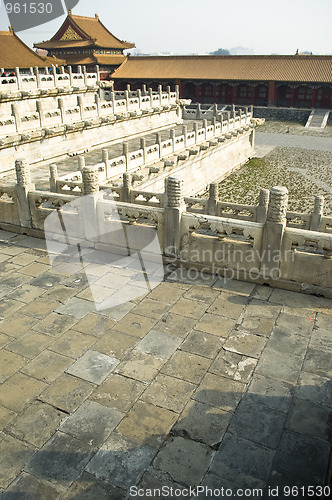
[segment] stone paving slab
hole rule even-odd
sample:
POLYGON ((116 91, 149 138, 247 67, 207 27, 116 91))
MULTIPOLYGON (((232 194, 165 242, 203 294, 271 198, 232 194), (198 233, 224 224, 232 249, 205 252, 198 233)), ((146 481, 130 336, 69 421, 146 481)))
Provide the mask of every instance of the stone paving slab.
MULTIPOLYGON (((232 489, 233 498, 241 498, 238 488, 262 488, 262 495, 251 498, 267 498, 267 487, 323 485, 326 480, 331 446, 332 376, 331 362, 332 340, 331 330, 332 300, 215 277, 202 277, 196 281, 184 272, 176 272, 147 295, 133 302, 98 312, 91 298, 86 277, 75 268, 55 269, 48 262, 43 242, 26 236, 0 231, 0 273, 2 294, 0 300, 0 498, 9 499, 130 499, 130 487, 139 488, 141 498, 188 498, 185 488, 200 484, 207 487, 232 489), (150 495, 151 488, 177 488, 178 495, 150 495)), ((197 498, 212 498, 202 493, 197 498)))

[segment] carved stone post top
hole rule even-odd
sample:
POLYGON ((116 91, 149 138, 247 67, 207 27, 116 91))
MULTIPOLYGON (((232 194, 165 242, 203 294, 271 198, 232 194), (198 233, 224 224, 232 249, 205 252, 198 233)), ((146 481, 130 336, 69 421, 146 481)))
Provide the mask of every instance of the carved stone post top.
POLYGON ((207 119, 203 119, 203 128, 206 128, 208 126, 207 119))
POLYGON ((128 190, 130 189, 132 181, 132 175, 129 173, 123 173, 123 187, 127 189, 128 190))
POLYGON ((127 89, 126 89, 129 93, 131 91, 131 87, 130 84, 127 84, 127 89))
POLYGON ((83 66, 79 65, 77 67, 77 73, 81 74, 82 72, 82 67, 83 66))
POLYGON ((199 123, 195 122, 193 124, 193 130, 196 131, 198 130, 198 124, 199 123))
POLYGON ((12 103, 11 106, 12 113, 13 115, 20 112, 18 112, 18 107, 17 103, 12 103))
POLYGON ((187 125, 182 125, 182 130, 183 134, 187 133, 188 127, 187 125))
POLYGON ((324 202, 325 201, 324 196, 320 195, 318 196, 316 196, 314 202, 314 213, 321 214, 323 214, 324 202))
POLYGON ((137 89, 136 94, 137 92, 137 97, 141 97, 142 92, 141 89, 137 89))
POLYGON ((99 176, 98 169, 95 167, 87 166, 89 167, 84 167, 82 170, 83 190, 83 194, 86 195, 94 194, 99 192, 99 176))
POLYGON ((128 99, 129 97, 129 92, 130 91, 126 90, 125 89, 124 94, 125 99, 128 99))
POLYGON ((64 103, 63 98, 58 98, 58 104, 59 108, 64 108, 64 103))
POLYGON ((99 65, 96 65, 95 68, 95 72, 97 73, 97 77, 98 76, 100 69, 99 65))
POLYGON ((175 128, 171 128, 173 129, 170 129, 170 137, 171 139, 175 138, 176 132, 175 128))
POLYGON ((36 102, 36 108, 38 112, 39 110, 39 112, 43 110, 43 108, 42 101, 39 99, 37 99, 36 102))
POLYGON ((57 166, 56 164, 51 164, 49 168, 50 172, 50 178, 53 179, 57 179, 58 175, 58 171, 57 166))
POLYGON ((153 95, 153 91, 152 88, 149 88, 149 95, 152 96, 153 95))
POLYGON ((31 179, 30 166, 26 161, 22 160, 17 160, 15 161, 15 165, 17 184, 19 185, 26 186, 30 184, 31 184, 31 179))
POLYGON ((83 74, 86 74, 87 73, 86 66, 84 65, 82 66, 83 74))
POLYGON ((199 103, 197 103, 197 109, 200 110, 201 108, 201 104, 199 103))
POLYGON ((275 186, 270 189, 270 200, 268 209, 267 220, 271 222, 284 222, 286 219, 286 215, 288 203, 288 188, 281 186, 275 186))
POLYGON ((209 198, 214 200, 218 200, 219 196, 219 187, 217 182, 214 182, 209 185, 209 198))
POLYGON ((109 152, 108 149, 104 148, 103 150, 102 148, 102 159, 103 161, 108 160, 109 156, 109 152))
POLYGON ((144 149, 146 146, 146 138, 142 137, 141 139, 140 137, 140 145, 141 149, 144 149))
POLYGON ((83 105, 83 97, 82 95, 78 95, 77 98, 78 105, 81 106, 83 105))
POLYGON ((158 145, 161 141, 161 135, 158 131, 156 134, 156 143, 158 143, 158 145))
POLYGON ((183 188, 184 180, 173 176, 169 176, 166 181, 166 191, 167 207, 181 207, 184 203, 183 188))
POLYGON ((128 154, 129 150, 129 144, 127 143, 123 143, 123 154, 128 154))
POLYGON ((162 91, 162 85, 158 85, 158 92, 161 93, 162 91))
POLYGON ((213 116, 211 120, 213 126, 214 125, 215 127, 216 123, 216 116, 213 116))
POLYGON ((71 74, 72 72, 72 66, 70 65, 68 65, 67 68, 68 73, 71 74))
POLYGON ((79 170, 83 170, 85 167, 85 157, 81 156, 78 156, 78 166, 79 170))
POLYGON ((269 201, 269 197, 270 193, 268 189, 262 188, 260 189, 259 198, 259 205, 262 206, 268 206, 269 201))

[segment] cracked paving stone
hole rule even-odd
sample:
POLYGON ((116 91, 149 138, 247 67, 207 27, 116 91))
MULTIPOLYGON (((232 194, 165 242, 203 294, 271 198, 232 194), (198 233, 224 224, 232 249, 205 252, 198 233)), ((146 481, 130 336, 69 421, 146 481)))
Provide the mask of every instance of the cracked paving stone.
POLYGON ((278 445, 283 428, 286 416, 285 414, 267 407, 261 406, 253 402, 245 401, 241 401, 230 424, 228 431, 232 433, 261 445, 276 449, 278 445))
POLYGON ((137 344, 136 349, 141 352, 145 354, 149 354, 157 357, 161 359, 167 360, 174 353, 181 343, 182 339, 174 335, 167 334, 166 332, 161 332, 155 329, 153 329, 137 344))
POLYGON ((0 432, 0 445, 1 449, 0 460, 0 487, 6 488, 15 478, 20 473, 28 459, 32 456, 35 450, 32 446, 2 432, 0 432))
POLYGON ((60 427, 60 431, 71 435, 87 443, 98 447, 102 445, 122 419, 125 414, 116 410, 109 408, 94 401, 88 400, 83 403, 75 412, 64 421, 60 427))
POLYGON ((224 438, 221 446, 215 455, 212 464, 210 468, 210 472, 235 483, 240 485, 245 488, 260 487, 264 487, 269 475, 275 453, 275 451, 256 444, 248 440, 227 433, 224 438))
POLYGON ((223 345, 224 350, 243 355, 253 358, 259 358, 266 344, 266 338, 261 336, 256 335, 252 333, 239 332, 235 330, 231 332, 231 333, 223 345))
POLYGON ((177 419, 178 415, 169 410, 152 405, 143 401, 137 401, 120 424, 117 429, 121 434, 138 442, 153 447, 159 448, 177 419))
POLYGON ((196 387, 194 384, 162 374, 158 374, 157 376, 144 393, 141 398, 144 401, 173 411, 177 413, 181 412, 192 394, 196 387))
POLYGON ((56 313, 57 312, 53 312, 47 316, 36 324, 33 329, 41 333, 43 333, 52 337, 56 337, 61 335, 69 329, 75 325, 76 321, 73 317, 60 314, 56 313))
POLYGON ((255 373, 253 376, 247 392, 244 396, 244 399, 258 405, 264 405, 270 408, 286 413, 288 412, 291 401, 291 395, 292 386, 287 383, 269 378, 263 376, 255 373))
POLYGON ((108 356, 97 351, 92 350, 88 350, 73 364, 65 371, 68 373, 98 385, 102 383, 118 364, 120 362, 116 358, 108 356))
POLYGON ((59 486, 67 487, 78 478, 91 458, 95 450, 93 446, 83 442, 75 437, 62 433, 58 431, 47 443, 34 454, 25 466, 25 471, 30 473, 37 477, 42 477, 48 481, 59 486))
POLYGON ((296 334, 308 337, 313 328, 313 318, 310 316, 312 315, 304 317, 299 315, 289 314, 282 312, 277 319, 276 324, 277 328, 285 334, 292 335, 296 334), (309 318, 311 318, 311 322, 309 318))
POLYGON ((42 392, 39 397, 40 400, 45 402, 68 413, 72 413, 77 408, 87 399, 94 389, 95 385, 76 377, 70 375, 64 374, 59 377, 42 392))
POLYGON ((94 303, 83 299, 80 299, 76 297, 72 297, 72 298, 68 300, 65 304, 60 306, 55 309, 55 312, 67 315, 72 316, 78 320, 81 319, 89 313, 95 311, 95 307, 94 303))
POLYGON ((202 403, 222 409, 226 411, 234 411, 241 398, 245 388, 245 384, 226 378, 209 373, 207 373, 193 395, 192 398, 202 403))
POLYGON ((244 382, 248 382, 257 364, 257 359, 252 358, 243 356, 232 352, 226 351, 222 349, 210 367, 209 372, 225 377, 233 379, 237 381, 244 382))
POLYGON ((107 482, 117 487, 128 489, 131 485, 135 485, 139 480, 154 457, 157 450, 149 446, 140 444, 118 433, 112 433, 111 435, 94 456, 86 467, 86 471, 107 482))
POLYGON ((256 373, 287 382, 296 383, 300 373, 302 365, 302 358, 283 352, 279 352, 273 349, 265 348, 256 368, 256 373))
POLYGON ((232 416, 232 412, 227 412, 217 407, 210 406, 193 400, 190 400, 172 430, 172 434, 178 435, 183 437, 202 442, 210 446, 213 446, 219 443, 222 439, 227 429, 232 416))
POLYGON ((236 323, 233 319, 226 318, 216 314, 205 313, 197 323, 195 327, 198 330, 218 336, 223 337, 227 337, 229 333, 234 327, 236 323))
POLYGON ((197 355, 188 353, 184 351, 176 351, 168 362, 164 366, 161 371, 163 373, 167 375, 172 376, 196 384, 198 384, 201 380, 210 366, 212 360, 197 355))
POLYGON ((158 453, 154 461, 154 467, 166 472, 176 481, 183 484, 193 486, 199 484, 207 470, 211 460, 212 450, 204 444, 180 437, 174 437, 158 453))
POLYGON ((21 411, 35 399, 42 391, 46 387, 46 383, 21 373, 17 373, 13 375, 0 386, 0 404, 9 409, 17 412, 21 411))
POLYGON ((202 356, 204 356, 211 359, 215 358, 218 353, 222 347, 224 343, 224 339, 220 337, 203 332, 194 330, 190 333, 189 333, 185 340, 180 347, 181 350, 202 356))
POLYGON ((100 403, 101 404, 118 410, 122 412, 127 412, 136 401, 145 389, 147 387, 144 383, 116 374, 112 374, 91 394, 90 399, 100 403))

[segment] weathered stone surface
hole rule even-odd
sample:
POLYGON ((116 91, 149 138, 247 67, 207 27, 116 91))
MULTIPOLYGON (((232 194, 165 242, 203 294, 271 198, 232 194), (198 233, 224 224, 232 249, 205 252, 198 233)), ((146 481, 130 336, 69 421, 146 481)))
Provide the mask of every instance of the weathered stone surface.
POLYGON ((74 363, 65 371, 70 374, 78 377, 98 385, 102 383, 111 372, 112 372, 119 362, 116 358, 108 356, 97 351, 92 350, 88 350, 74 363))
POLYGON ((27 406, 39 395, 46 386, 44 382, 17 372, 13 375, 0 386, 0 404, 9 409, 18 412, 22 411, 27 406))
POLYGON ((248 389, 243 398, 255 404, 267 406, 267 407, 278 411, 287 413, 291 402, 291 385, 288 383, 269 378, 255 373, 248 389))
POLYGON ((228 429, 230 433, 235 434, 239 436, 272 449, 276 449, 278 445, 286 417, 285 414, 272 409, 265 406, 261 406, 255 402, 241 401, 237 409, 228 429))
POLYGON ((7 350, 0 350, 0 382, 2 382, 10 377, 14 373, 20 369, 25 363, 26 361, 24 357, 14 353, 7 350))
POLYGON ((91 395, 89 398, 103 405, 116 409, 121 412, 129 411, 132 406, 145 389, 146 385, 141 382, 116 374, 111 374, 91 395))
MULTIPOLYGON (((9 343, 7 347, 10 351, 21 355, 27 358, 32 359, 42 352, 45 348, 46 349, 53 340, 48 336, 41 334, 32 331, 23 335, 17 339, 9 343)), ((1 352, 0 357, 1 359, 1 352)))
POLYGON ((286 428, 294 432, 305 435, 322 439, 331 442, 331 435, 330 410, 312 402, 296 398, 295 397, 291 404, 289 413, 285 425, 286 428))
POLYGON ((135 349, 145 354, 149 354, 156 357, 161 359, 166 360, 174 353, 181 343, 182 339, 174 335, 171 335, 165 332, 161 332, 156 329, 152 329, 137 345, 135 349))
POLYGON ((263 375, 283 381, 288 382, 295 383, 299 376, 302 364, 302 358, 289 353, 279 352, 273 349, 265 348, 261 357, 257 365, 256 372, 263 375))
POLYGON ((215 314, 205 313, 197 323, 196 328, 201 331, 215 335, 223 337, 227 337, 232 328, 234 328, 235 324, 235 320, 231 319, 215 314))
POLYGON ((226 352, 222 349, 210 367, 209 372, 225 377, 233 379, 237 381, 243 382, 247 382, 250 378, 257 364, 257 360, 253 358, 242 356, 236 353, 226 351, 226 352))
POLYGON ((247 298, 241 295, 235 296, 231 296, 227 297, 224 295, 220 295, 222 296, 216 298, 208 310, 209 313, 216 314, 229 318, 237 320, 241 314, 244 310, 247 303, 247 298))
POLYGON ((12 316, 0 322, 0 331, 6 334, 10 335, 14 337, 18 337, 27 331, 33 326, 37 324, 38 319, 19 313, 17 313, 12 316))
POLYGON ((104 482, 96 478, 95 476, 84 471, 82 475, 73 483, 63 498, 63 500, 77 500, 78 498, 84 500, 110 500, 108 499, 117 500, 123 500, 125 493, 125 491, 104 482))
POLYGON ((93 447, 76 438, 64 433, 58 432, 36 453, 35 453, 25 466, 25 470, 37 477, 43 477, 48 481, 57 485, 64 487, 77 479, 90 459, 93 453, 93 447))
POLYGON ((37 479, 35 476, 22 472, 12 483, 6 490, 6 492, 4 495, 4 499, 19 498, 33 498, 38 500, 43 498, 51 500, 57 500, 59 496, 59 492, 50 484, 48 484, 42 480, 37 479))
POLYGON ((86 470, 97 477, 113 485, 128 489, 131 485, 135 485, 141 477, 156 453, 155 449, 145 445, 142 445, 118 433, 113 433, 94 456, 87 466, 86 470))
POLYGON ((37 401, 30 406, 21 414, 15 419, 10 422, 6 429, 10 434, 29 443, 34 446, 39 447, 43 445, 54 433, 62 421, 66 418, 66 414, 55 408, 47 404, 37 401), (43 425, 39 425, 41 421, 43 425))
POLYGON ((194 319, 198 319, 202 317, 208 306, 208 305, 201 302, 200 303, 196 302, 198 301, 182 298, 171 308, 170 312, 176 314, 194 319))
POLYGON ((96 337, 72 330, 67 330, 67 332, 65 333, 49 346, 49 350, 68 356, 75 359, 79 357, 87 350, 97 341, 96 337))
POLYGON ((45 350, 36 357, 20 370, 25 374, 45 382, 51 383, 69 367, 73 363, 73 359, 69 358, 48 350, 45 350))
POLYGON ((130 312, 122 319, 118 322, 115 329, 123 333, 141 338, 143 338, 148 332, 155 324, 156 320, 149 318, 130 312))
POLYGON ((193 330, 186 338, 184 342, 181 345, 181 350, 206 357, 211 359, 215 358, 218 353, 223 345, 224 339, 220 337, 203 332, 193 330))
POLYGON ((159 300, 154 300, 149 298, 145 298, 134 308, 135 314, 140 314, 147 317, 158 319, 162 315, 168 312, 171 307, 169 303, 159 300))
POLYGON ((77 320, 71 316, 68 316, 63 314, 59 314, 55 312, 53 312, 47 316, 35 326, 34 325, 34 330, 39 331, 37 332, 43 333, 55 337, 59 336, 65 332, 75 324, 77 320))
POLYGON ((165 364, 161 371, 163 373, 167 375, 171 376, 196 384, 198 384, 201 380, 210 366, 211 362, 209 359, 194 354, 188 353, 184 351, 176 351, 173 355, 169 361, 165 364))
POLYGON ((180 413, 183 409, 195 388, 194 384, 162 374, 159 374, 145 391, 141 398, 143 401, 160 406, 178 413, 180 413))
POLYGON ((124 435, 136 441, 136 442, 158 448, 160 447, 169 431, 176 420, 177 416, 174 412, 168 410, 148 403, 143 401, 137 401, 123 420, 118 427, 117 430, 124 435))
POLYGON ((145 383, 149 383, 154 379, 158 372, 159 371, 149 366, 144 365, 134 361, 128 360, 129 361, 124 361, 117 366, 115 372, 119 374, 145 383))
POLYGON ((247 488, 258 487, 263 487, 268 478, 275 452, 264 447, 253 443, 245 439, 226 433, 222 446, 217 452, 211 465, 210 472, 235 483, 247 488))
POLYGON ((124 416, 124 414, 116 410, 109 408, 94 401, 90 401, 88 400, 83 403, 78 410, 65 420, 60 427, 60 431, 71 435, 95 447, 101 446, 118 424, 124 416))
POLYGON ((174 335, 184 338, 194 327, 197 321, 178 314, 169 313, 164 315, 160 321, 154 326, 156 330, 174 335))
POLYGON ((6 488, 15 478, 21 471, 29 457, 34 453, 34 448, 30 445, 13 437, 0 432, 0 443, 1 447, 0 462, 0 487, 6 488))
POLYGON ((209 373, 207 373, 199 386, 193 395, 193 399, 211 406, 220 408, 226 411, 231 411, 235 409, 242 396, 245 386, 245 385, 237 381, 222 377, 209 373))
POLYGON ((78 320, 81 319, 89 313, 95 311, 95 307, 93 303, 89 301, 77 298, 78 297, 73 297, 66 302, 66 304, 56 308, 55 312, 66 315, 72 316, 78 320))
POLYGON ((40 394, 39 399, 48 403, 55 407, 60 409, 65 412, 70 413, 80 406, 89 396, 95 387, 96 386, 84 380, 65 374, 64 374, 59 377, 48 387, 40 394))
POLYGON ((179 437, 175 437, 169 441, 165 447, 160 450, 154 462, 155 467, 168 473, 174 480, 187 485, 196 485, 200 482, 206 471, 210 463, 212 452, 208 447, 200 443, 179 437))
POLYGON ((266 344, 266 338, 262 336, 254 335, 256 334, 241 332, 243 331, 238 332, 235 330, 231 332, 231 333, 223 345, 224 350, 248 356, 254 358, 258 359, 266 344))
POLYGON ((219 406, 211 406, 192 400, 190 400, 172 430, 173 434, 181 436, 213 446, 219 443, 222 439, 227 429, 233 413, 220 410, 219 406))

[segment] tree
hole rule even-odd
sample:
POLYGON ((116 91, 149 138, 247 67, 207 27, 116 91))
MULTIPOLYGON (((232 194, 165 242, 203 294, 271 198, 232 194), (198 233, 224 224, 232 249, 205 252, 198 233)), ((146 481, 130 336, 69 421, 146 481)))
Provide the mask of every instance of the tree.
POLYGON ((226 49, 220 48, 219 49, 215 51, 210 53, 210 55, 230 55, 230 51, 226 49))

